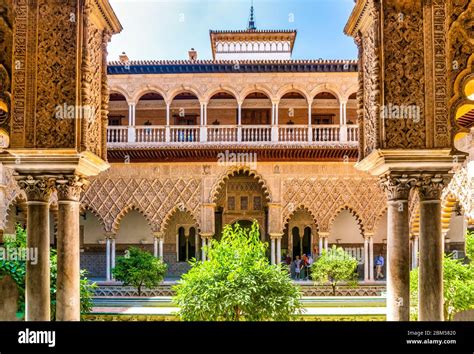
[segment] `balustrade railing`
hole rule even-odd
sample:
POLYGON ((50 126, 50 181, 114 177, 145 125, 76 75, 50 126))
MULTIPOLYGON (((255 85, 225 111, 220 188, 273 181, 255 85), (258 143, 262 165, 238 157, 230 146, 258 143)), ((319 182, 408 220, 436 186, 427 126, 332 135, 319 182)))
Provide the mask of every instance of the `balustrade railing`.
POLYGON ((200 134, 199 127, 191 126, 171 126, 170 129, 170 142, 199 142, 200 140, 200 134))
POLYGON ((166 140, 165 136, 166 128, 163 126, 136 126, 136 141, 141 143, 146 142, 154 143, 155 142, 165 142, 166 140))
POLYGON ((358 125, 348 125, 347 128, 347 141, 350 142, 358 142, 359 140, 359 129, 358 125))
POLYGON ((339 142, 340 140, 340 126, 330 125, 319 125, 315 126, 312 126, 312 137, 314 142, 339 142))
POLYGON ((304 125, 283 125, 285 126, 280 125, 278 128, 278 133, 279 141, 286 142, 308 142, 308 126, 304 125))
POLYGON ((234 125, 223 125, 221 126, 209 126, 207 129, 207 142, 238 142, 238 127, 234 125))
POLYGON ((340 142, 357 144, 359 137, 358 125, 341 126, 337 125, 313 125, 309 127, 305 125, 281 125, 274 127, 267 125, 244 125, 240 126, 234 125, 214 125, 205 127, 195 126, 151 126, 109 126, 107 130, 107 142, 111 145, 117 144, 152 143, 222 143, 243 142, 270 142, 274 143, 285 142, 321 144, 323 145, 340 142))
POLYGON ((129 130, 127 126, 109 126, 107 130, 107 142, 110 143, 124 143, 128 142, 128 134, 129 130))
POLYGON ((243 125, 241 129, 242 129, 242 142, 271 142, 271 127, 263 125, 243 125))

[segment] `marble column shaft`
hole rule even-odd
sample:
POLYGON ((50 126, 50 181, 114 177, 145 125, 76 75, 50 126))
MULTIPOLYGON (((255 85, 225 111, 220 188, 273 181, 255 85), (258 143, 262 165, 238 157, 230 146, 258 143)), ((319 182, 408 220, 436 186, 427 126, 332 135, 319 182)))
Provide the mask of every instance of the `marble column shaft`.
POLYGON ((79 202, 81 193, 85 185, 85 181, 77 177, 71 177, 65 180, 59 180, 56 182, 58 198, 58 234, 57 257, 56 312, 56 321, 80 321, 80 227, 79 223, 80 211, 80 206, 79 202))
POLYGON ((387 227, 387 257, 386 261, 387 267, 387 321, 408 321, 410 312, 409 299, 410 299, 409 274, 409 225, 408 202, 409 193, 413 184, 415 179, 405 175, 399 175, 395 174, 381 177, 381 184, 388 196, 387 227))
POLYGON ((38 258, 34 265, 30 260, 26 264, 25 299, 26 304, 25 313, 26 321, 50 321, 50 234, 49 211, 49 202, 51 194, 54 189, 54 179, 49 177, 38 177, 29 176, 25 177, 21 177, 18 181, 19 186, 24 190, 27 197, 27 248, 37 250, 38 258))
POLYGON ((431 175, 421 177, 418 186, 420 198, 420 223, 419 246, 419 284, 418 319, 421 321, 443 321, 444 317, 443 308, 443 254, 444 250, 441 221, 441 192, 444 186, 449 183, 449 176, 431 175))

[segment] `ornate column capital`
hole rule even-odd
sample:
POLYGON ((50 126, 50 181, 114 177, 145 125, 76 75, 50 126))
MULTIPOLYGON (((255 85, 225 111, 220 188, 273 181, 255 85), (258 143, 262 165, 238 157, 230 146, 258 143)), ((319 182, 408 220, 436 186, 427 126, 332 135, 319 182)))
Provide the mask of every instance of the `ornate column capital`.
POLYGON ((364 235, 364 239, 370 240, 370 239, 374 237, 375 233, 373 232, 365 232, 364 235))
POLYGON ((56 180, 56 186, 58 198, 58 201, 74 201, 78 202, 80 200, 81 194, 89 183, 87 180, 78 176, 66 176, 56 180))
POLYGON ((283 233, 270 233, 269 235, 271 239, 282 239, 283 235, 283 233))
POLYGON ((160 231, 156 231, 154 232, 153 233, 153 237, 159 239, 164 239, 164 232, 160 231))
POLYGON ((55 186, 55 178, 51 176, 32 176, 30 175, 26 176, 15 176, 19 186, 25 193, 27 197, 27 202, 35 201, 40 202, 44 202, 49 203, 51 195, 54 190, 55 186))
POLYGON ((104 237, 105 235, 105 239, 115 239, 116 237, 116 233, 112 231, 107 231, 106 233, 105 231, 104 237))
POLYGON ((420 201, 440 200, 442 191, 449 183, 453 175, 447 174, 423 174, 419 176, 419 177, 416 185, 420 196, 420 201))
POLYGON ((380 177, 379 182, 385 192, 387 196, 389 201, 402 200, 408 200, 410 191, 413 186, 415 186, 417 179, 417 177, 406 174, 400 174, 388 173, 380 177))
POLYGON ((202 238, 212 240, 212 239, 214 236, 214 234, 209 232, 202 232, 199 234, 201 237, 202 238))
POLYGON ((321 231, 319 232, 318 233, 319 237, 322 238, 328 238, 330 234, 330 232, 321 231))

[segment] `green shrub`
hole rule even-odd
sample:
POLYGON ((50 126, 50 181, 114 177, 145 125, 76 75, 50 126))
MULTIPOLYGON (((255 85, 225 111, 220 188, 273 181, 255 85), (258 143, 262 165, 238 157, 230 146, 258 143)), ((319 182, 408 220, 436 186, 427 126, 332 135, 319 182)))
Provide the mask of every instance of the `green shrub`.
POLYGON ((228 225, 224 228, 221 240, 212 240, 210 247, 205 248, 208 260, 200 263, 194 259, 190 262, 191 268, 182 278, 174 288, 176 294, 173 300, 180 308, 179 314, 182 319, 188 321, 263 321, 274 320, 283 321, 291 319, 293 315, 301 313, 301 294, 298 287, 293 284, 286 269, 279 265, 270 265, 266 254, 267 244, 260 241, 259 228, 256 220, 250 229, 243 229, 240 225, 236 224, 232 227, 228 225))
POLYGON ((122 281, 124 285, 129 285, 137 288, 139 296, 141 296, 142 287, 152 288, 158 286, 163 280, 167 269, 167 265, 162 260, 155 257, 151 254, 136 247, 131 247, 126 252, 125 256, 118 257, 116 265, 112 272, 116 280, 122 281))

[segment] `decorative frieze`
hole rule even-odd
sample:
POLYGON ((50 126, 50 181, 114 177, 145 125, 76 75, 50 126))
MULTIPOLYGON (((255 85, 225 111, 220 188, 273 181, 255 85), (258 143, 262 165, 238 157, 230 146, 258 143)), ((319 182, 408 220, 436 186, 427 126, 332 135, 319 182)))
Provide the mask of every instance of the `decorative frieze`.
POLYGON ((328 232, 332 223, 342 209, 350 209, 360 220, 366 230, 372 231, 375 227, 386 209, 386 200, 385 196, 377 183, 376 179, 368 177, 360 178, 353 176, 346 178, 339 176, 332 176, 326 177, 323 176, 315 178, 286 178, 283 182, 283 206, 282 215, 284 221, 288 220, 290 216, 295 210, 300 208, 308 210, 314 217, 317 222, 318 231, 328 232))

